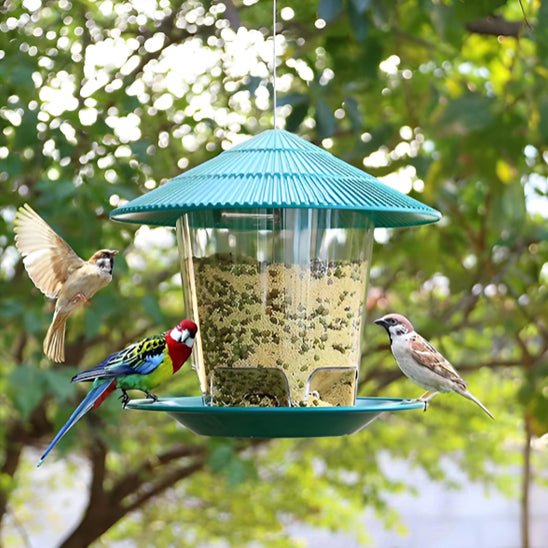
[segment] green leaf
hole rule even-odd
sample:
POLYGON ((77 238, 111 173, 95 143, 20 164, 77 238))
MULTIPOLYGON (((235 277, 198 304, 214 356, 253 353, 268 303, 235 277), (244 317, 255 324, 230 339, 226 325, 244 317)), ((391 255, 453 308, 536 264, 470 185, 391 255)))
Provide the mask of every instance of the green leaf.
POLYGON ((297 132, 300 125, 306 116, 308 112, 309 108, 309 102, 307 101, 305 102, 299 103, 293 107, 292 111, 286 119, 286 130, 292 132, 297 132))
POLYGON ((229 462, 233 459, 234 453, 233 442, 216 442, 210 452, 207 461, 209 467, 215 472, 220 472, 226 468, 229 462))
POLYGON ((92 306, 86 310, 84 318, 84 327, 85 331, 86 339, 90 339, 96 336, 100 329, 102 321, 102 316, 100 308, 98 306, 97 298, 95 298, 92 306))
POLYGON ((132 95, 124 94, 122 102, 124 108, 124 112, 126 113, 133 112, 133 111, 141 106, 141 103, 137 97, 138 96, 132 95))
POLYGON ((358 102, 352 97, 346 97, 344 101, 344 107, 347 114, 351 122, 352 129, 357 132, 361 131, 363 127, 362 118, 359 107, 358 102))
POLYGON ((0 317, 8 319, 15 318, 19 316, 23 313, 24 308, 23 304, 19 302, 14 299, 10 299, 6 298, 3 303, 2 307, 0 309, 0 317))
POLYGON ((261 77, 251 76, 247 79, 246 87, 253 96, 255 92, 258 88, 262 82, 263 79, 261 77))
POLYGON ((493 122, 493 117, 492 108, 494 99, 475 94, 469 94, 458 98, 450 102, 444 111, 439 122, 441 131, 445 134, 450 133, 463 135, 483 129, 493 122))
POLYGON ((540 116, 539 125, 539 130, 543 145, 548 145, 548 96, 544 96, 540 99, 539 106, 539 112, 540 116))
POLYGON ((327 22, 331 21, 341 14, 343 7, 343 0, 320 0, 318 8, 318 16, 327 22))
POLYGON ((148 158, 147 148, 151 143, 144 140, 133 142, 129 144, 133 154, 139 161, 146 162, 148 158))
MULTIPOLYGON (((360 140, 360 150, 362 154, 369 154, 377 150, 382 146, 386 144, 387 141, 394 132, 394 127, 387 123, 385 124, 381 124, 376 127, 371 132, 371 139, 366 143, 362 143, 360 140)), ((364 114, 367 116, 367 113, 364 114)))
POLYGON ((36 366, 26 365, 20 365, 13 370, 9 376, 9 395, 16 408, 24 419, 27 419, 35 408, 41 401, 44 395, 43 386, 44 386, 42 372, 36 366))
POLYGON ((38 314, 38 313, 31 309, 27 309, 23 315, 23 319, 24 327, 25 331, 32 334, 39 333, 42 328, 42 316, 38 314))
POLYGON ((224 472, 227 476, 229 486, 234 487, 237 485, 256 478, 256 467, 251 461, 245 460, 236 456, 230 460, 224 472))
POLYGON ((42 371, 42 376, 48 393, 52 394, 58 399, 67 401, 75 395, 77 386, 69 381, 78 369, 65 366, 61 369, 50 369, 42 371))
POLYGON ((142 299, 143 308, 149 316, 155 323, 159 324, 163 324, 164 317, 162 311, 160 307, 157 299, 155 295, 148 293, 142 299))
POLYGON ((309 102, 309 96, 305 94, 299 93, 289 93, 277 98, 277 106, 290 105, 292 106, 301 105, 309 102))
POLYGON ((34 145, 36 141, 37 124, 38 120, 37 116, 37 112, 29 109, 25 109, 20 126, 16 130, 16 137, 13 145, 17 148, 23 148, 34 145))
POLYGON ((475 0, 472 2, 459 2, 461 1, 454 2, 454 8, 453 12, 458 21, 467 22, 493 15, 497 9, 507 4, 507 0, 475 0))
POLYGON ((12 153, 4 160, 0 160, 0 172, 8 173, 12 176, 16 176, 23 172, 23 164, 20 158, 12 153))
POLYGON ((534 26, 534 34, 540 65, 545 67, 548 66, 548 0, 542 0, 537 13, 537 22, 534 26))
POLYGON ((514 233, 519 231, 525 220, 526 212, 524 189, 519 180, 513 183, 499 186, 499 192, 495 195, 493 209, 493 215, 496 225, 514 233))
POLYGON ((41 202, 43 205, 62 202, 74 195, 76 191, 73 181, 69 180, 60 180, 56 181, 42 180, 36 184, 37 189, 41 191, 42 195, 41 198, 41 202))
POLYGON ((454 46, 459 46, 463 38, 465 29, 463 24, 455 18, 454 6, 451 6, 443 4, 436 4, 431 7, 430 14, 431 20, 434 28, 443 40, 454 46))
POLYGON ((336 128, 336 119, 329 105, 320 97, 316 102, 316 117, 317 131, 320 138, 330 137, 334 132, 336 128))
POLYGON ((361 14, 363 14, 369 6, 371 4, 371 0, 350 0, 349 4, 352 6, 356 13, 361 14))
POLYGON ((10 75, 10 84, 14 86, 23 88, 26 87, 34 87, 32 77, 35 67, 26 61, 25 60, 26 56, 18 55, 18 62, 16 66, 12 68, 12 71, 10 75))
MULTIPOLYGON (((349 21, 354 35, 358 41, 363 42, 367 38, 369 29, 369 22, 364 12, 365 8, 356 7, 356 2, 351 2, 348 3, 347 9, 349 21)), ((364 6, 367 6, 366 2, 364 6)))

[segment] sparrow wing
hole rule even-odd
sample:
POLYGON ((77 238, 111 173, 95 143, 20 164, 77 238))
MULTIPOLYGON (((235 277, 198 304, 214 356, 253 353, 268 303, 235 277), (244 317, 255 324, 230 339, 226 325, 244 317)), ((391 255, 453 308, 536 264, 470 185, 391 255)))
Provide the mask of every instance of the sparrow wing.
POLYGON ((466 389, 466 383, 459 375, 455 369, 445 357, 427 341, 421 335, 416 334, 409 339, 409 346, 412 356, 418 364, 424 366, 437 374, 454 382, 466 389))
POLYGON ((29 276, 35 285, 48 297, 53 298, 57 297, 65 281, 72 272, 82 266, 84 262, 62 238, 27 204, 18 209, 14 222, 15 240, 16 245, 23 258, 23 262, 29 276))
POLYGON ((152 373, 163 361, 165 354, 164 352, 166 347, 165 334, 145 338, 141 341, 130 345, 118 352, 114 353, 109 356, 95 368, 80 373, 73 377, 72 382, 90 381, 99 378, 110 378, 136 374, 141 375, 146 375, 152 373))

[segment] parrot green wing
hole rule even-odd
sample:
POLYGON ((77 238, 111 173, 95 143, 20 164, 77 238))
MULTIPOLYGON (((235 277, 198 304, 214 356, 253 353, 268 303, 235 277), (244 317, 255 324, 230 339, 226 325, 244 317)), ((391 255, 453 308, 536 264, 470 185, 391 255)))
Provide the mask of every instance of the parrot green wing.
POLYGON ((107 378, 120 377, 130 375, 146 375, 153 372, 164 360, 167 345, 164 332, 162 334, 149 337, 126 347, 120 351, 112 354, 94 368, 80 373, 73 377, 72 382, 90 381, 99 378, 107 378))

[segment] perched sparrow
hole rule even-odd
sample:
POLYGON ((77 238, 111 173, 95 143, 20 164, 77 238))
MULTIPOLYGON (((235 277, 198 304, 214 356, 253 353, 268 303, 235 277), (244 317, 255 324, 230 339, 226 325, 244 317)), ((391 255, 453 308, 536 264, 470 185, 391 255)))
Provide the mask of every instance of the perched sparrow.
POLYGON ((183 320, 172 329, 164 333, 144 339, 110 355, 95 368, 79 373, 72 378, 72 382, 93 382, 89 392, 51 442, 40 459, 38 466, 42 464, 50 452, 67 432, 73 426, 90 410, 99 407, 116 388, 122 391, 121 398, 124 408, 129 400, 127 390, 138 390, 144 392, 151 401, 156 401, 157 397, 149 391, 177 372, 190 356, 197 330, 196 324, 189 320, 183 320))
POLYGON ((374 322, 387 330, 391 343, 391 349, 399 367, 404 374, 414 382, 427 390, 418 400, 425 403, 425 411, 429 401, 438 393, 453 391, 476 403, 486 414, 494 420, 493 416, 481 402, 467 390, 467 385, 454 368, 441 354, 420 335, 414 331, 413 327, 407 318, 399 314, 388 314, 374 322))
POLYGON ((96 251, 88 261, 81 259, 72 249, 27 203, 26 204, 18 209, 15 220, 15 243, 23 258, 23 262, 29 276, 37 288, 48 297, 57 299, 53 318, 42 347, 46 356, 56 362, 64 362, 65 321, 79 305, 88 303, 95 293, 107 285, 112 280, 113 258, 117 251, 106 249, 96 251))

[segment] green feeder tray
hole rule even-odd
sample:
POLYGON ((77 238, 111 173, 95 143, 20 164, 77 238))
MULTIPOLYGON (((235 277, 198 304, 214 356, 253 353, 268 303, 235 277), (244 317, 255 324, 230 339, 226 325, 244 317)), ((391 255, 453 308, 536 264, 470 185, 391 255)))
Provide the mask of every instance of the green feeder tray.
POLYGON ((161 398, 155 403, 145 399, 131 400, 127 407, 135 410, 167 412, 186 428, 199 435, 210 436, 248 438, 264 438, 332 437, 352 434, 361 430, 383 413, 424 408, 424 404, 418 401, 395 398, 365 397, 357 397, 355 406, 335 407, 217 407, 204 404, 203 397, 179 397, 175 398, 161 398))

